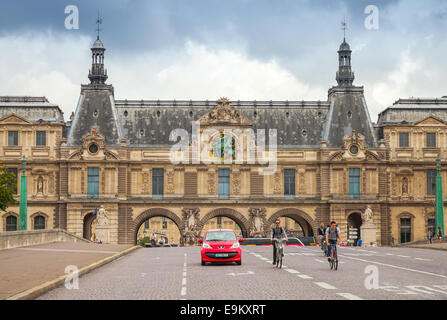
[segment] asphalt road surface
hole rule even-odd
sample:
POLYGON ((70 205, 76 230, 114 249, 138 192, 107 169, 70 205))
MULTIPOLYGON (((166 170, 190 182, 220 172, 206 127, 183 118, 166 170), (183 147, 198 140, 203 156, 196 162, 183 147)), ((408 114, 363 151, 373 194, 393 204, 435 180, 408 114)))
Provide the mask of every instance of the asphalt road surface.
POLYGON ((170 248, 142 248, 79 278, 79 289, 67 289, 64 285, 39 297, 39 299, 95 299, 128 299, 221 300, 248 299, 275 300, 289 299, 296 300, 305 299, 318 300, 322 299, 339 300, 385 300, 426 299, 447 300, 447 251, 409 248, 339 248, 339 267, 337 271, 330 270, 327 260, 319 247, 301 247, 291 246, 285 247, 285 255, 282 269, 275 268, 272 264, 272 248, 261 246, 243 246, 243 259, 241 267, 235 264, 225 264, 200 266, 200 247, 170 248))

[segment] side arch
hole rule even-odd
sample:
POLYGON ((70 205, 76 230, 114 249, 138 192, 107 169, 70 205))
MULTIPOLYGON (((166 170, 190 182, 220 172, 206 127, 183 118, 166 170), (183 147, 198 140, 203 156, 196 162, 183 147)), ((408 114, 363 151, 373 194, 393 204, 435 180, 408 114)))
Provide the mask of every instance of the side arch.
POLYGON ((242 230, 243 237, 247 237, 247 233, 249 225, 249 221, 242 214, 237 211, 233 209, 227 208, 218 208, 220 209, 215 209, 206 214, 199 222, 197 225, 197 234, 201 233, 203 228, 207 221, 215 217, 220 216, 226 217, 231 219, 235 221, 239 225, 242 230))
POLYGON ((179 230, 182 237, 184 233, 184 223, 182 219, 177 215, 171 211, 167 209, 163 208, 152 208, 144 211, 134 219, 131 227, 131 231, 133 235, 133 239, 134 243, 137 243, 137 233, 141 225, 147 220, 153 217, 158 217, 163 216, 168 218, 172 220, 177 226, 179 230))
POLYGON ((274 223, 277 218, 283 217, 287 217, 293 219, 299 223, 303 228, 305 236, 314 236, 317 232, 318 227, 315 220, 309 215, 305 212, 299 209, 295 208, 286 208, 278 211, 271 216, 267 221, 265 227, 266 231, 270 230, 270 226, 274 223))

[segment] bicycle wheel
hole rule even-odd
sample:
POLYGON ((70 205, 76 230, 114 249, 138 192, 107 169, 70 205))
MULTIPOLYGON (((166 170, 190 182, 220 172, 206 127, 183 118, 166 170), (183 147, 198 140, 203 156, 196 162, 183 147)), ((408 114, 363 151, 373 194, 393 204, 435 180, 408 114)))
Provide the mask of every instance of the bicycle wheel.
POLYGON ((282 249, 279 251, 281 251, 279 257, 280 255, 279 260, 280 258, 279 263, 279 268, 282 268, 282 260, 283 258, 282 249))

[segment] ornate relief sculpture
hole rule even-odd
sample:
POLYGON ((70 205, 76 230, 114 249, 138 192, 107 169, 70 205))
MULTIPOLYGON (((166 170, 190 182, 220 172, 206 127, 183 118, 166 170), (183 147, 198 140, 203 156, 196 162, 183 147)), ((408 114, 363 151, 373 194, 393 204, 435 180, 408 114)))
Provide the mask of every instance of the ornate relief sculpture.
POLYGON ((363 215, 363 223, 367 225, 369 224, 373 224, 373 218, 374 214, 370 207, 370 205, 367 205, 367 207, 364 212, 363 215))
POLYGON ((249 208, 249 218, 250 216, 249 225, 249 235, 252 237, 263 237, 265 236, 264 227, 266 223, 266 209, 264 208, 249 208))
POLYGON ((198 208, 184 208, 182 209, 183 215, 182 214, 185 227, 184 232, 184 243, 187 245, 192 245, 196 244, 198 236, 199 236, 197 228, 197 225, 199 221, 199 215, 200 209, 198 208))

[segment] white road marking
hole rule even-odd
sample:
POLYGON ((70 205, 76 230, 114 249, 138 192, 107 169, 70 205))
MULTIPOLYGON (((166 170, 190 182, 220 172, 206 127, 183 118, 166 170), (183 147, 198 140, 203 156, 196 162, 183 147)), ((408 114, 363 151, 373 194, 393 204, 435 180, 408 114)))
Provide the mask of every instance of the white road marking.
POLYGON ((427 261, 432 261, 432 259, 419 258, 415 258, 416 260, 427 261))
POLYGON ((386 255, 395 255, 391 253, 390 253, 386 253, 386 255))
POLYGON ((327 283, 323 282, 313 282, 316 284, 321 287, 325 289, 335 289, 337 288, 327 283))
POLYGON ((411 256, 401 255, 396 255, 399 257, 408 258, 411 256))
POLYGON ((313 278, 307 275, 302 274, 298 274, 297 276, 304 279, 313 279, 313 278))
POLYGON ((326 262, 318 259, 315 259, 316 261, 321 263, 325 263, 326 262))
POLYGON ((181 292, 181 296, 185 296, 186 294, 186 275, 187 262, 186 264, 187 256, 187 255, 185 252, 184 257, 183 272, 182 285, 181 292))
POLYGON ((363 299, 359 297, 349 293, 336 293, 336 294, 341 296, 349 300, 363 300, 363 299))
POLYGON ((429 275, 439 277, 447 279, 447 276, 439 274, 429 272, 413 269, 402 267, 384 263, 357 258, 347 256, 343 255, 339 255, 342 257, 346 258, 360 261, 368 263, 386 266, 398 269, 414 272, 429 275))
POLYGON ((227 275, 236 276, 247 275, 251 275, 256 274, 252 271, 248 271, 247 273, 227 273, 227 275))
POLYGON ((438 292, 440 293, 447 294, 447 292, 438 289, 434 289, 427 286, 415 285, 411 285, 409 286, 405 286, 408 288, 415 291, 424 293, 429 294, 433 294, 433 292, 438 292), (427 290, 422 290, 425 289, 427 290), (426 291, 429 290, 431 291, 426 291))
POLYGON ((299 271, 292 269, 283 269, 286 271, 290 273, 294 274, 301 273, 299 271))

